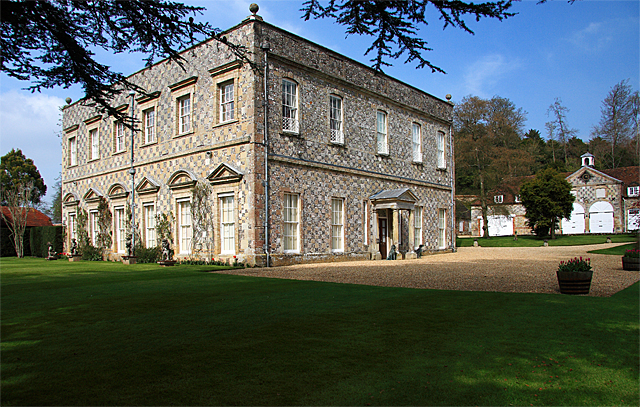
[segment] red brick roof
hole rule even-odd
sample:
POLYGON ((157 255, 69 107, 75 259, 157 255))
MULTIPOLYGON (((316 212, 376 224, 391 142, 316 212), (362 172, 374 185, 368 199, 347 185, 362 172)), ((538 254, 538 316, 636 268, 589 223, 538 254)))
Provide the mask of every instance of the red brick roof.
MULTIPOLYGON (((41 212, 35 209, 30 209, 27 216, 27 227, 52 226, 53 226, 51 219, 47 216, 41 212)), ((11 214, 8 207, 4 206, 0 206, 3 214, 7 219, 11 219, 11 214)), ((1 219, 3 224, 4 224, 4 219, 1 219)))
POLYGON ((640 167, 636 166, 630 167, 623 167, 612 169, 600 170, 602 172, 615 178, 622 181, 625 187, 627 186, 638 185, 640 184, 640 167))

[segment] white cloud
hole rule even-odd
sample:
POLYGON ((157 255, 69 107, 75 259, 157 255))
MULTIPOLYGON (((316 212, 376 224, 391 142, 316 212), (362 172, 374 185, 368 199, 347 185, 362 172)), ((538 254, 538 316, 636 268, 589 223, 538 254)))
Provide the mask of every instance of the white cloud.
POLYGON ((579 49, 589 52, 596 52, 603 49, 614 40, 614 24, 611 22, 590 22, 585 28, 573 32, 569 38, 569 42, 576 46, 579 49))
POLYGON ((463 76, 465 89, 463 94, 470 94, 482 97, 490 97, 494 93, 493 89, 498 82, 502 79, 504 75, 519 68, 522 64, 517 60, 509 60, 500 54, 487 55, 478 60, 467 67, 463 76))
POLYGON ((64 103, 62 98, 40 93, 29 93, 28 91, 10 90, 0 94, 0 155, 4 155, 12 149, 21 149, 25 156, 33 160, 48 187, 48 199, 51 194, 55 179, 59 175, 61 163, 60 124, 61 113, 59 109, 64 103))

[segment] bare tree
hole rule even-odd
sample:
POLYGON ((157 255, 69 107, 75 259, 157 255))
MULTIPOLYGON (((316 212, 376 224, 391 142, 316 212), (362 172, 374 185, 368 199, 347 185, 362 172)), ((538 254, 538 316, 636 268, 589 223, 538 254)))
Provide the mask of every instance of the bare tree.
POLYGON ((609 142, 611 149, 611 168, 616 168, 620 163, 620 157, 616 158, 616 148, 621 145, 632 140, 634 136, 634 129, 637 135, 637 106, 638 91, 634 93, 628 79, 620 82, 614 86, 612 88, 602 103, 601 110, 601 117, 600 121, 593 129, 591 133, 592 137, 600 137, 609 142))
POLYGON ((24 258, 24 234, 26 229, 28 213, 33 209, 33 201, 34 187, 33 182, 30 181, 24 184, 17 184, 12 188, 6 188, 1 191, 2 199, 8 205, 9 217, 1 210, 2 217, 10 231, 10 237, 14 244, 15 251, 18 258, 24 258))
MULTIPOLYGON (((567 143, 569 139, 577 135, 578 130, 569 128, 566 115, 569 111, 568 107, 563 106, 560 98, 556 98, 553 104, 550 105, 546 114, 554 119, 550 122, 555 126, 554 130, 555 138, 563 146, 564 154, 564 160, 566 166, 567 164, 567 143)), ((550 127, 546 128, 550 130, 550 127)))

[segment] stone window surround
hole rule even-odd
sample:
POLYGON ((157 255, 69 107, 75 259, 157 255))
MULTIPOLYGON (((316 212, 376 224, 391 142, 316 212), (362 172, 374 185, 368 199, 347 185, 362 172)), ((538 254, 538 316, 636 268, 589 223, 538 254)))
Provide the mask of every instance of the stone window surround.
POLYGON ((240 191, 239 185, 240 185, 239 179, 237 181, 233 181, 216 184, 211 184, 212 210, 214 229, 214 254, 222 255, 224 257, 233 255, 242 252, 240 248, 239 232, 240 222, 239 216, 240 212, 240 206, 238 199, 240 191), (222 250, 221 231, 217 231, 218 225, 221 225, 221 220, 220 200, 219 198, 225 196, 234 196, 234 207, 233 211, 235 225, 234 226, 234 253, 228 254, 222 254, 222 250))
POLYGON ((158 143, 159 139, 158 124, 158 103, 161 92, 157 91, 147 96, 142 96, 136 99, 138 105, 137 107, 141 114, 141 135, 142 139, 139 146, 144 147, 158 143), (146 113, 152 110, 154 111, 154 140, 150 142, 147 141, 146 113))
POLYGON ((301 107, 300 98, 300 82, 289 76, 286 76, 281 78, 281 85, 280 89, 281 95, 281 110, 279 108, 281 128, 283 133, 287 135, 291 135, 300 136, 300 120, 301 116, 300 105, 301 107), (284 103, 284 92, 283 87, 286 81, 294 85, 295 85, 295 105, 290 106, 294 112, 293 117, 286 118, 292 120, 291 124, 292 128, 285 128, 284 121, 285 119, 283 111, 284 103))
MULTIPOLYGON (((174 213, 176 214, 175 225, 175 233, 174 250, 175 254, 186 255, 191 255, 191 247, 183 248, 182 245, 183 236, 182 235, 182 218, 181 207, 183 202, 189 202, 189 209, 191 204, 191 191, 185 191, 173 195, 173 200, 175 203, 175 209, 174 213)), ((193 228, 192 216, 190 216, 191 221, 189 225, 188 225, 191 229, 191 236, 189 239, 190 242, 192 238, 193 228)))
POLYGON ((302 218, 303 198, 303 194, 292 190, 288 188, 282 188, 280 194, 280 199, 283 204, 282 211, 283 215, 282 222, 282 252, 285 254, 298 254, 303 253, 302 247, 303 237, 302 218), (293 195, 297 196, 297 228, 296 232, 297 234, 296 238, 297 248, 296 250, 285 250, 284 245, 285 224, 284 217, 285 208, 284 205, 285 199, 285 195, 293 195))
POLYGON ((87 162, 95 161, 100 159, 100 123, 102 117, 99 115, 84 121, 86 127, 88 148, 88 158, 87 162), (93 155, 93 145, 92 132, 95 131, 95 136, 97 139, 97 153, 95 157, 93 155))
POLYGON ((155 228, 156 224, 157 208, 157 203, 154 198, 154 200, 144 200, 143 198, 141 206, 142 208, 141 220, 143 236, 142 239, 145 247, 148 248, 152 247, 157 246, 155 228), (149 227, 147 218, 149 206, 153 208, 153 226, 149 227), (149 246, 149 237, 148 233, 149 229, 153 229, 153 246, 149 246))
POLYGON ((424 215, 423 217, 424 210, 422 206, 416 205, 414 211, 414 223, 413 228, 414 226, 414 250, 418 249, 419 245, 424 243, 423 239, 423 235, 422 231, 423 229, 424 215))
POLYGON ((171 93, 171 97, 173 101, 174 107, 173 111, 174 115, 174 137, 180 137, 195 133, 195 125, 196 121, 194 119, 195 108, 197 101, 195 96, 196 94, 198 76, 194 76, 178 82, 169 86, 171 93), (190 108, 189 127, 188 131, 181 132, 180 125, 180 102, 186 98, 190 98, 190 108))
POLYGON ((412 162, 415 164, 423 164, 423 139, 422 124, 413 120, 411 128, 412 157, 412 162), (418 129, 417 152, 416 149, 416 145, 414 142, 415 131, 416 127, 418 129))
POLYGON ((220 255, 235 255, 237 248, 237 233, 236 229, 238 224, 237 219, 237 211, 236 194, 232 190, 231 192, 221 192, 217 194, 217 198, 219 218, 219 222, 218 222, 220 230, 219 236, 220 244, 220 255), (223 213, 224 208, 223 201, 226 198, 232 198, 231 218, 233 222, 226 222, 233 225, 231 232, 233 247, 231 250, 224 250, 225 230, 223 220, 224 220, 223 213))
POLYGON ((73 167, 78 165, 78 142, 77 131, 71 135, 68 136, 69 152, 69 156, 68 167, 73 167))
POLYGON ((64 130, 66 141, 63 145, 66 149, 66 157, 65 161, 67 167, 71 167, 77 165, 77 151, 78 131, 79 125, 74 125, 64 130), (75 139, 76 145, 76 164, 71 166, 71 149, 70 151, 71 143, 71 139, 75 139))
POLYGON ((446 170, 447 166, 447 145, 446 134, 442 131, 438 131, 436 136, 437 152, 436 162, 436 166, 438 170, 446 170))
POLYGON ((239 83, 240 69, 242 65, 240 61, 234 61, 209 70, 213 82, 211 94, 216 95, 214 107, 214 127, 238 122, 239 112, 239 83), (232 119, 225 121, 222 120, 222 113, 221 109, 222 93, 223 86, 229 84, 229 82, 233 82, 233 92, 234 116, 232 119))
MULTIPOLYGON (((127 151, 127 127, 123 123, 123 146, 122 150, 118 150, 117 145, 117 133, 119 124, 123 122, 119 120, 112 120, 112 126, 113 124, 112 133, 112 155, 116 155, 124 153, 127 151)), ((123 104, 116 108, 118 111, 127 113, 129 116, 129 104, 123 104)))
POLYGON ((388 112, 384 109, 380 108, 376 108, 375 124, 375 132, 376 136, 375 140, 376 150, 376 155, 380 156, 389 157, 389 116, 388 112), (378 127, 379 115, 381 112, 384 116, 384 129, 385 143, 384 150, 386 151, 381 151, 378 141, 378 135, 383 133, 378 133, 378 127))
POLYGON ((345 146, 345 126, 344 103, 344 96, 338 92, 332 91, 329 95, 329 112, 328 119, 329 123, 328 125, 330 134, 329 141, 330 144, 340 146, 345 146), (331 116, 332 108, 332 99, 336 99, 340 101, 340 128, 335 141, 331 140, 335 137, 332 135, 334 131, 331 126, 332 120, 331 116))
POLYGON ((330 199, 331 214, 330 223, 331 227, 330 232, 330 251, 334 253, 340 253, 345 251, 345 241, 346 229, 345 220, 347 219, 346 214, 346 200, 344 197, 336 196, 332 196, 330 199), (334 202, 341 202, 341 216, 340 223, 334 224, 333 218, 334 210, 334 202), (333 230, 334 226, 341 226, 341 234, 340 238, 339 247, 335 248, 333 243, 334 235, 333 230))

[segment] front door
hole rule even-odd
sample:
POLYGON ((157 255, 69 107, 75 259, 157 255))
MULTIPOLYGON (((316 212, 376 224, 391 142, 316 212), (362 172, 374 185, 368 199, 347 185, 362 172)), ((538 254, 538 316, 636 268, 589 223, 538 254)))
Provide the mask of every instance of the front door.
POLYGON ((379 218, 379 223, 378 227, 379 233, 379 249, 382 259, 386 259, 388 254, 387 253, 387 219, 379 218))

